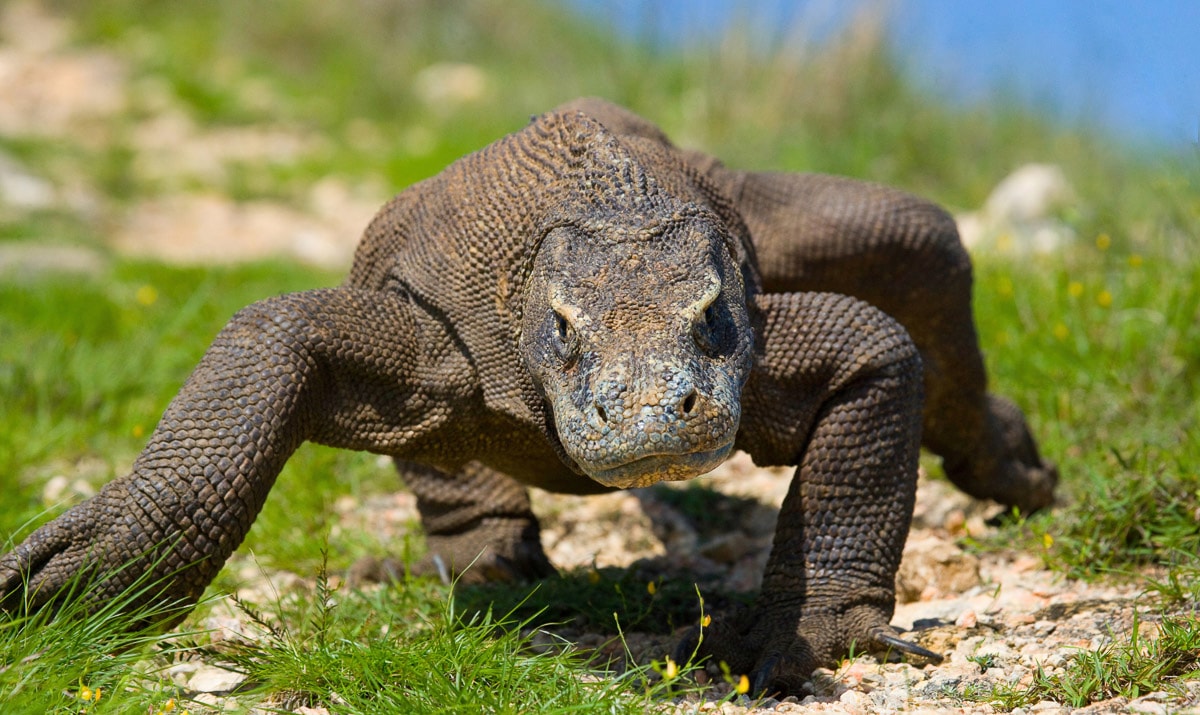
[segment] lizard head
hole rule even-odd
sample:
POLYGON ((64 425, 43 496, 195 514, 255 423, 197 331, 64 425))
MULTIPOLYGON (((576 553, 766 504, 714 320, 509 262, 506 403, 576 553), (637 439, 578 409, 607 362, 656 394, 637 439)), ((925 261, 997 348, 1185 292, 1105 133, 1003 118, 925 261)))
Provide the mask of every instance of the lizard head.
POLYGON ((742 276, 730 249, 731 239, 715 215, 687 205, 666 215, 637 216, 626 213, 557 225, 546 233, 534 262, 523 311, 520 349, 526 366, 550 407, 557 436, 566 454, 581 471, 605 486, 628 488, 699 476, 721 463, 732 450, 740 419, 740 394, 750 370, 753 340, 742 276))

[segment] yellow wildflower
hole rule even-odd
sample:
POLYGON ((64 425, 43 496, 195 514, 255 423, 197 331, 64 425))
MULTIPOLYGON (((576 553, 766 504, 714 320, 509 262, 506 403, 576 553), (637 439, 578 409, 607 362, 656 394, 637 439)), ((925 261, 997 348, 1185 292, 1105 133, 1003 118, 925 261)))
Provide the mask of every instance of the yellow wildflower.
POLYGON ((1107 308, 1111 306, 1113 301, 1113 295, 1107 290, 1101 290, 1096 297, 1096 302, 1100 307, 1107 308))
POLYGON ((652 596, 656 594, 657 588, 656 584, 653 580, 647 583, 647 589, 648 593, 652 596))
POLYGON ((1068 293, 1071 297, 1076 298, 1081 297, 1084 291, 1084 287, 1082 283, 1078 281, 1071 281, 1068 285, 1068 293))
POLYGON ((711 625, 712 619, 711 615, 705 614, 701 621, 701 627, 705 628, 711 625))
POLYGON ((136 301, 143 306, 147 307, 153 305, 158 299, 159 295, 157 290, 153 285, 146 284, 138 288, 135 294, 136 301))
POLYGON ((1069 336, 1069 329, 1064 323, 1060 322, 1054 326, 1053 331, 1054 336, 1060 341, 1066 340, 1069 336))
POLYGON ((1128 256, 1128 263, 1131 268, 1137 268, 1143 265, 1144 259, 1140 254, 1135 253, 1128 256))
POLYGON ((667 656, 665 667, 662 674, 664 679, 671 680, 678 676, 679 670, 675 661, 671 658, 667 656))
POLYGON ((590 584, 595 584, 600 583, 601 577, 597 570, 593 569, 589 570, 587 578, 590 584))
POLYGON ((1043 534, 1043 542, 1044 548, 1048 549, 1052 547, 1054 540, 1051 534, 1047 532, 1043 534))
POLYGON ((1111 245, 1111 237, 1106 233, 1101 233, 1096 238, 1095 245, 1101 251, 1105 251, 1109 249, 1111 245))
POLYGON ((743 695, 749 692, 750 686, 749 678, 744 674, 742 674, 735 687, 736 692, 743 695))

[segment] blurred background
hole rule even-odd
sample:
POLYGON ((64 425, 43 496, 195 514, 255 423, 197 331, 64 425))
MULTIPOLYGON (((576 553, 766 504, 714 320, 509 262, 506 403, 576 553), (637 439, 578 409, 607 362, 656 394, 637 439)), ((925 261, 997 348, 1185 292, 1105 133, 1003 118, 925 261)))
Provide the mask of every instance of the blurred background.
MULTIPOLYGON (((649 0, 483 0, 217 1, 167 4, 140 0, 4 0, 0 16, 0 238, 80 239, 95 248, 188 263, 289 256, 323 267, 345 266, 361 227, 385 198, 572 96, 591 94, 623 103, 661 124, 679 144, 711 151, 737 167, 835 172, 893 184, 934 197, 962 215, 979 213, 1004 179, 1028 164, 1039 165, 998 210, 1066 221, 1038 240, 1016 235, 1017 248, 1060 246, 1065 235, 1110 233, 1118 243, 1145 243, 1150 234, 1111 231, 1114 216, 1144 209, 1146 191, 1189 193, 1194 186, 1200 103, 1200 53, 1187 46, 1200 22, 1200 5, 1179 0, 1152 3, 918 0, 653 2, 649 0), (28 223, 38 212, 56 220, 52 233, 28 223)), ((1014 233, 1008 217, 967 217, 972 238, 1014 233)))
POLYGON ((609 22, 620 34, 676 44, 717 39, 732 26, 742 26, 767 53, 799 41, 828 39, 864 13, 882 14, 885 40, 894 57, 918 84, 942 100, 962 105, 997 99, 1020 102, 1028 108, 1066 123, 1110 130, 1127 142, 1170 144, 1196 141, 1200 120, 1200 50, 1196 49, 1194 28, 1200 26, 1200 5, 1186 0, 1167 0, 1138 4, 1107 0, 1014 0, 1003 4, 976 0, 803 0, 702 1, 694 2, 631 0, 570 0, 594 19, 609 22))

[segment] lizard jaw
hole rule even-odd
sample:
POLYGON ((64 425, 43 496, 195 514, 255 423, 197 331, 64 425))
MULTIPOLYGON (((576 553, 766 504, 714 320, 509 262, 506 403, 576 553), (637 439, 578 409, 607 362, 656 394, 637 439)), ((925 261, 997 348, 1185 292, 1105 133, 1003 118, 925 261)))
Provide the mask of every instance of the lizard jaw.
POLYGON ((734 442, 730 441, 714 449, 683 454, 675 453, 647 454, 618 465, 592 469, 587 465, 580 465, 588 476, 604 486, 626 489, 644 487, 663 481, 681 481, 705 474, 721 464, 733 450, 734 442))

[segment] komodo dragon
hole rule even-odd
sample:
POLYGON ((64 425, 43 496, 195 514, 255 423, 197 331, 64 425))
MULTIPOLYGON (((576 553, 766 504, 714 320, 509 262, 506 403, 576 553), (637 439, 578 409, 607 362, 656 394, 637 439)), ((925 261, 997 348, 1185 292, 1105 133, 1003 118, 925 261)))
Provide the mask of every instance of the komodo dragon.
POLYGON ((228 322, 170 405, 131 472, 36 531, 0 561, 0 593, 8 607, 56 605, 73 576, 118 571, 92 584, 87 599, 109 600, 147 572, 164 580, 159 597, 192 606, 249 530, 284 462, 304 440, 391 456, 417 499, 430 553, 485 578, 540 577, 555 573, 542 548, 526 486, 582 495, 695 477, 716 467, 737 448, 762 465, 796 465, 758 599, 746 617, 714 623, 704 635, 702 652, 754 677, 755 688, 795 691, 812 670, 841 656, 854 644, 924 652, 893 635, 894 581, 913 510, 919 443, 941 456, 948 477, 970 495, 1031 511, 1050 504, 1058 473, 1039 456, 1020 410, 988 392, 971 313, 971 268, 951 218, 935 205, 889 188, 830 176, 736 172, 707 156, 678 149, 652 124, 615 105, 586 98, 562 106, 394 197, 368 226, 344 286, 272 297, 243 309, 228 322))

